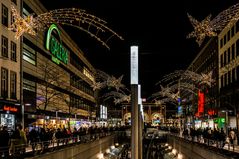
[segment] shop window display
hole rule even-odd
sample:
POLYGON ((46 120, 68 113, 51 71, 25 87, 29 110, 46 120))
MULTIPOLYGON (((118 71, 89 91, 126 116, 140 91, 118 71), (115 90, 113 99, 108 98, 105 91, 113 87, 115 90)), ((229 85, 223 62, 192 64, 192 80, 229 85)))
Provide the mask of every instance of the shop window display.
POLYGON ((14 130, 15 128, 15 115, 11 114, 1 114, 1 125, 3 126, 7 126, 9 130, 14 130))

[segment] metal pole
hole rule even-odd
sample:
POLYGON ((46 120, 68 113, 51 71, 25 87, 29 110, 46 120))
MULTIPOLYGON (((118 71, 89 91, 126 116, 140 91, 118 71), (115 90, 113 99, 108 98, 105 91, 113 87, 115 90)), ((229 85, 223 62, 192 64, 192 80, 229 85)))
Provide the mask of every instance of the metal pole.
POLYGON ((138 85, 136 84, 132 84, 131 87, 131 129, 132 127, 131 134, 131 155, 132 159, 139 159, 139 131, 138 133, 139 127, 139 122, 138 118, 139 116, 138 99, 138 85))
POLYGON ((138 123, 139 121, 138 125, 139 123, 138 130, 138 136, 139 140, 138 143, 139 147, 138 145, 139 149, 139 157, 138 155, 139 159, 142 159, 142 145, 143 143, 142 138, 143 140, 142 132, 143 126, 142 127, 143 123, 142 117, 143 113, 141 110, 141 106, 143 105, 139 104, 138 107, 138 113, 139 111, 138 118, 138 123))

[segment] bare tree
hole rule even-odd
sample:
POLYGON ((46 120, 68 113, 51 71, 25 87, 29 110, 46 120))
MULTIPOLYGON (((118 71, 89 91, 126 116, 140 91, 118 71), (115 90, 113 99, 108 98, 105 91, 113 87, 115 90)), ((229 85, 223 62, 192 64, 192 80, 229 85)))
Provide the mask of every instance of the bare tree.
MULTIPOLYGON (((59 68, 54 67, 54 64, 48 61, 49 60, 44 60, 44 61, 38 64, 37 71, 38 78, 39 80, 37 86, 37 109, 41 110, 43 111, 44 119, 45 119, 46 111, 47 110, 60 110, 62 106, 65 107, 59 102, 59 98, 60 98, 62 93, 61 93, 59 88, 60 88, 64 79, 64 75, 60 72, 59 68)), ((45 125, 45 120, 44 121, 44 127, 45 125)))

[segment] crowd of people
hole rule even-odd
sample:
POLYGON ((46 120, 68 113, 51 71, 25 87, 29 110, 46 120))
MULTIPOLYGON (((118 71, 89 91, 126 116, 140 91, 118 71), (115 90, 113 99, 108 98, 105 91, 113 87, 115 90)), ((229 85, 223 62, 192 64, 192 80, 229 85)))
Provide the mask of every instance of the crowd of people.
POLYGON ((199 129, 192 128, 188 128, 182 129, 175 127, 170 127, 166 129, 170 131, 170 132, 178 135, 192 141, 202 143, 209 145, 215 145, 219 148, 224 148, 225 145, 228 145, 228 149, 230 149, 231 146, 234 152, 235 145, 238 145, 238 139, 239 135, 238 131, 234 128, 229 128, 226 133, 225 130, 223 128, 219 129, 220 128, 215 128, 213 129, 209 127, 205 128, 197 128, 199 129))
POLYGON ((56 142, 56 146, 62 145, 66 145, 70 142, 74 143, 75 142, 86 142, 106 135, 113 131, 122 131, 126 129, 128 127, 122 126, 124 127, 109 127, 103 126, 99 127, 95 126, 75 128, 73 130, 65 128, 66 127, 61 128, 53 129, 38 127, 32 127, 29 132, 29 128, 23 129, 21 125, 17 125, 15 130, 13 131, 9 131, 6 126, 1 127, 0 134, 0 141, 1 139, 0 146, 0 158, 3 157, 8 157, 9 155, 13 155, 24 154, 26 151, 26 147, 30 146, 33 153, 36 149, 36 147, 40 142, 41 147, 41 151, 42 151, 46 150, 49 146, 51 144, 56 142))

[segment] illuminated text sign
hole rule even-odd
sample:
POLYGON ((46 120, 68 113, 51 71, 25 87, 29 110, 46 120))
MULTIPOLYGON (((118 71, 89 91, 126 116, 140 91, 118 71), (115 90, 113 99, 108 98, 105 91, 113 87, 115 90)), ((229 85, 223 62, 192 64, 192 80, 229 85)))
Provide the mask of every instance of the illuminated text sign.
POLYGON ((5 105, 3 109, 4 111, 17 112, 18 110, 18 109, 14 107, 6 106, 5 105))
POLYGON ((63 47, 61 39, 60 40, 60 42, 53 36, 52 35, 53 30, 57 30, 56 31, 60 38, 60 33, 60 32, 56 25, 54 24, 52 24, 49 28, 47 34, 46 45, 46 49, 51 52, 52 56, 52 59, 55 63, 60 64, 60 60, 61 61, 66 64, 68 63, 68 54, 69 54, 67 49, 64 47, 63 47))

